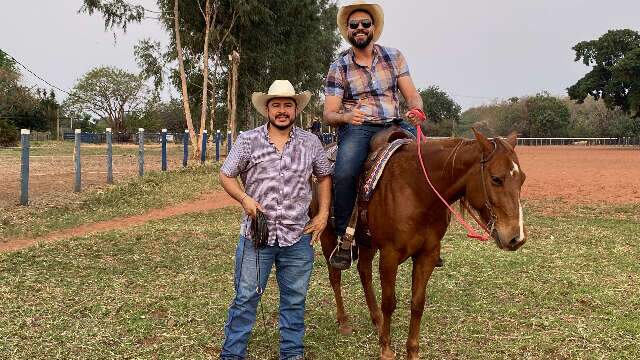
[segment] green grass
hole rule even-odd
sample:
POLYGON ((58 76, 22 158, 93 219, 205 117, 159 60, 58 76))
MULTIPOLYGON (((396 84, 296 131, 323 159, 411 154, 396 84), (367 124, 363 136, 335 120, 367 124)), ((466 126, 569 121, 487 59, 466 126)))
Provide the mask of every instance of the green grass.
MULTIPOLYGON (((40 359, 95 358, 215 358, 219 352, 226 309, 232 297, 232 273, 240 210, 235 208, 150 222, 140 227, 52 243, 0 256, 0 358, 40 359)), ((436 270, 430 282, 420 341, 422 358, 501 359, 527 358, 544 359, 635 359, 640 357, 640 272, 639 221, 620 212, 616 217, 590 216, 592 210, 580 210, 547 216, 532 211, 526 215, 530 239, 519 252, 500 252, 493 244, 465 239, 458 227, 453 227, 442 245, 445 268, 436 270)), ((378 358, 377 336, 370 322, 355 269, 345 271, 343 285, 355 332, 346 338, 337 334, 333 298, 326 275, 326 266, 318 251, 307 303, 307 355, 309 359, 365 359, 378 358)), ((265 323, 260 313, 248 350, 250 359, 278 359, 277 287, 272 276, 263 299, 265 323)), ((398 305, 392 326, 392 343, 400 358, 404 357, 404 343, 408 329, 410 264, 402 264, 398 277, 398 305)))
POLYGON ((149 210, 197 198, 201 193, 221 190, 217 177, 219 165, 196 166, 167 172, 149 172, 142 178, 132 178, 116 185, 97 188, 78 194, 69 193, 62 203, 45 203, 27 207, 15 206, 0 213, 0 241, 17 237, 41 236, 50 232, 88 223, 144 213, 149 210))

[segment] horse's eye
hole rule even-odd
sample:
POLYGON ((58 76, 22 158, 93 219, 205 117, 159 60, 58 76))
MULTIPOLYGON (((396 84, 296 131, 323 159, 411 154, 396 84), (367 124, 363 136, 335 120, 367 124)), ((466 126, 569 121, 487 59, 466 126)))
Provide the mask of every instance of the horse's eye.
POLYGON ((492 183, 497 186, 502 186, 503 184, 503 183, 502 179, 496 176, 491 176, 492 183))

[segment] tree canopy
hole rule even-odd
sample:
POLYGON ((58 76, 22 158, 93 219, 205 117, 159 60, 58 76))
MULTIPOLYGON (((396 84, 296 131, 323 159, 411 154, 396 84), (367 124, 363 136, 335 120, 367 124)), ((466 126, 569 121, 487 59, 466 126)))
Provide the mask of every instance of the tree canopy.
POLYGON ((73 114, 92 113, 99 119, 104 119, 114 132, 125 130, 124 123, 127 114, 142 111, 150 97, 150 90, 143 79, 139 76, 120 69, 106 66, 101 66, 91 70, 78 80, 69 96, 63 104, 65 110, 73 114))
POLYGON ((455 132, 455 128, 460 119, 461 106, 454 101, 446 92, 442 90, 435 84, 425 89, 420 90, 419 93, 423 102, 423 106, 430 121, 425 126, 425 132, 431 136, 452 136, 455 132))
POLYGON ((529 122, 529 134, 533 137, 544 137, 559 136, 563 137, 567 136, 567 129, 569 122, 570 114, 569 107, 559 99, 551 96, 547 93, 540 93, 534 97, 530 97, 526 102, 526 106, 529 122))
POLYGON ((580 103, 584 101, 587 96, 591 96, 596 100, 602 98, 609 108, 620 107, 624 112, 629 112, 636 117, 640 117, 640 33, 625 28, 624 30, 611 30, 596 40, 578 42, 573 48, 576 54, 575 61, 582 61, 584 65, 591 66, 592 70, 567 89, 570 98, 580 103))
MULTIPOLYGON (((215 99, 213 103, 219 110, 216 127, 224 129, 224 121, 228 72, 230 67, 228 56, 234 51, 240 52, 238 95, 239 118, 242 129, 255 125, 255 113, 251 109, 250 96, 253 91, 266 91, 272 81, 278 79, 289 79, 297 90, 309 90, 316 95, 320 94, 327 68, 332 60, 340 41, 335 20, 338 5, 329 0, 210 0, 216 15, 211 25, 208 55, 212 70, 209 74, 211 85, 210 92, 215 99)), ((157 0, 158 13, 147 14, 148 10, 134 6, 124 0, 85 0, 81 11, 101 13, 105 19, 105 28, 122 27, 129 23, 142 21, 146 16, 151 15, 159 19, 169 34, 170 43, 165 50, 152 40, 147 40, 139 45, 135 54, 146 77, 152 77, 156 85, 160 85, 166 73, 172 85, 180 90, 181 81, 175 61, 178 55, 174 34, 176 21, 173 17, 176 0, 157 0)), ((202 96, 205 19, 203 15, 205 0, 193 1, 178 1, 179 15, 179 28, 188 88, 188 101, 196 113, 200 110, 202 96)))
POLYGON ((26 86, 21 83, 22 78, 15 62, 10 56, 0 49, 0 119, 5 119, 8 123, 17 128, 24 128, 39 131, 45 131, 55 129, 56 116, 56 112, 59 106, 54 92, 38 88, 31 88, 26 86))

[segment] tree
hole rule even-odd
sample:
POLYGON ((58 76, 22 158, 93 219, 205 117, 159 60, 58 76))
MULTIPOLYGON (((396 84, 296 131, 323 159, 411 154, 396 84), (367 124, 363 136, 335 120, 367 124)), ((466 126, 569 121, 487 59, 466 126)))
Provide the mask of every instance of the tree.
POLYGON ((100 119, 104 119, 114 132, 120 132, 125 130, 124 122, 127 114, 135 112, 143 111, 151 91, 143 79, 139 76, 113 67, 103 66, 92 69, 77 82, 69 96, 65 101, 63 105, 66 110, 76 114, 89 113, 93 114, 100 119))
POLYGON ((14 126, 18 128, 24 128, 39 131, 46 131, 55 128, 56 113, 59 105, 52 90, 48 93, 45 89, 32 89, 20 84, 21 75, 16 66, 16 64, 10 56, 0 49, 0 117, 5 119, 14 126))
POLYGON ((4 147, 13 146, 17 144, 18 138, 18 129, 10 122, 4 119, 0 118, 0 146, 4 147))
POLYGON ((530 136, 537 137, 545 137, 558 136, 563 137, 567 136, 567 127, 569 123, 570 113, 569 109, 560 99, 551 96, 547 93, 541 93, 533 97, 528 98, 526 102, 526 107, 529 120, 529 130, 530 136))
MULTIPOLYGON (((238 99, 239 125, 244 128, 250 128, 257 125, 256 114, 252 109, 250 101, 251 92, 266 91, 274 79, 288 79, 297 90, 308 90, 317 96, 321 92, 328 67, 333 60, 340 41, 336 23, 337 5, 329 0, 273 0, 260 4, 252 4, 250 13, 254 16, 245 16, 238 19, 238 23, 232 32, 233 41, 226 52, 237 50, 242 58, 239 69, 238 99)), ((228 59, 224 65, 227 69, 228 59)))
MULTIPOLYGON (((254 125, 250 100, 251 93, 255 91, 266 91, 272 81, 279 78, 288 78, 297 89, 309 90, 316 94, 320 93, 328 66, 332 60, 340 41, 336 23, 337 4, 329 0, 201 0, 193 1, 157 0, 159 18, 171 36, 171 42, 161 58, 148 52, 140 57, 145 75, 156 74, 159 78, 163 63, 171 67, 170 78, 173 85, 183 93, 183 107, 200 111, 202 128, 202 115, 205 109, 209 112, 211 123, 226 96, 227 86, 227 75, 231 65, 228 56, 235 50, 241 55, 238 78, 238 89, 239 129, 254 125), (207 27, 207 13, 212 16, 207 27), (209 104, 204 101, 207 96, 211 97, 209 104), (211 64, 212 70, 205 61, 205 57, 211 64), (207 2, 211 9, 207 12, 207 2), (205 76, 205 70, 209 72, 209 76, 205 76), (174 68, 177 62, 179 69, 174 68)), ((91 9, 105 16, 105 28, 111 28, 131 22, 142 21, 147 10, 130 5, 124 0, 84 0, 83 12, 91 9)), ((147 39, 146 49, 155 51, 156 46, 147 39)), ((218 116, 215 124, 218 128, 226 126, 218 116)), ((184 114, 188 122, 191 115, 184 114)))
POLYGON ((624 112, 629 112, 635 117, 640 117, 640 33, 625 28, 624 30, 611 30, 596 40, 583 41, 572 47, 576 54, 575 61, 581 61, 587 66, 591 66, 592 70, 567 89, 570 98, 582 103, 587 96, 591 96, 596 100, 602 98, 609 108, 620 107, 624 112))
POLYGON ((169 101, 160 103, 153 107, 153 109, 148 113, 155 118, 161 126, 162 128, 166 128, 169 132, 174 132, 179 133, 184 131, 183 109, 182 108, 181 100, 177 99, 170 99, 169 101))
POLYGON ((420 90, 419 93, 422 99, 424 108, 428 117, 431 121, 427 123, 425 131, 432 136, 455 136, 456 127, 461 117, 461 106, 454 101, 447 93, 441 90, 435 84, 426 89, 420 90))

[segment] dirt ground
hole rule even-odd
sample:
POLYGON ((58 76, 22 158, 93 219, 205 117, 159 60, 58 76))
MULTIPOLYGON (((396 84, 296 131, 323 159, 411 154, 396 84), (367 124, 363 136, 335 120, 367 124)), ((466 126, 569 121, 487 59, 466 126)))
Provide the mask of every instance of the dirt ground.
POLYGON ((14 251, 32 246, 38 243, 55 241, 76 236, 82 236, 87 234, 117 229, 121 229, 140 225, 152 220, 157 220, 189 213, 205 212, 229 206, 238 206, 238 203, 222 191, 220 192, 210 193, 204 194, 198 199, 169 207, 151 210, 147 213, 140 215, 125 217, 120 217, 116 219, 87 224, 55 232, 40 238, 19 238, 4 242, 0 242, 0 253, 14 251))
MULTIPOLYGON (((73 192, 75 177, 73 158, 73 154, 63 155, 31 155, 30 162, 29 202, 50 202, 55 198, 73 192)), ((20 158, 13 156, 0 156, 0 209, 6 207, 18 204, 20 195, 20 158)), ((81 154, 82 191, 94 186, 106 184, 106 155, 81 154)), ((137 146, 126 146, 126 154, 114 154, 112 167, 114 182, 120 182, 128 178, 138 175, 137 146)), ((161 157, 158 149, 154 149, 148 153, 145 153, 144 162, 144 172, 161 171, 161 157)), ((182 166, 182 155, 173 151, 168 153, 168 170, 175 169, 182 166)), ((95 153, 89 149, 92 145, 84 145, 90 152, 95 153)), ((118 146, 125 148, 122 144, 118 146)))
MULTIPOLYGON (((521 145, 517 150, 522 168, 527 176, 523 192, 523 199, 561 199, 569 203, 592 203, 603 202, 620 204, 631 203, 640 203, 640 149, 636 148, 549 146, 534 147, 521 145)), ((62 196, 73 191, 74 179, 73 159, 71 155, 65 156, 32 156, 30 166, 30 201, 46 201, 54 197, 62 196)), ((16 157, 8 157, 0 156, 0 208, 18 204, 20 193, 20 159, 16 157)), ((105 155, 82 155, 82 190, 106 183, 105 155)), ((127 155, 114 155, 113 160, 114 181, 118 182, 138 174, 137 157, 132 154, 127 155)), ((145 172, 160 170, 160 154, 145 154, 145 172)), ((181 155, 169 153, 168 169, 174 169, 181 166, 181 155)))
POLYGON ((521 146, 516 149, 518 154, 521 166, 527 177, 522 194, 524 199, 560 199, 570 203, 607 203, 623 204, 640 203, 640 148, 624 148, 592 146, 588 147, 556 146, 543 146, 539 147, 521 146))

